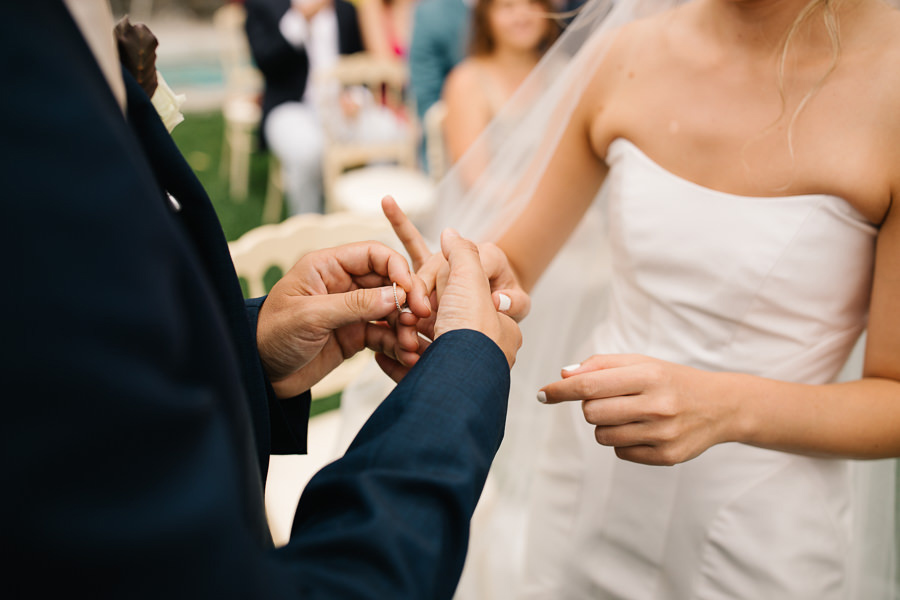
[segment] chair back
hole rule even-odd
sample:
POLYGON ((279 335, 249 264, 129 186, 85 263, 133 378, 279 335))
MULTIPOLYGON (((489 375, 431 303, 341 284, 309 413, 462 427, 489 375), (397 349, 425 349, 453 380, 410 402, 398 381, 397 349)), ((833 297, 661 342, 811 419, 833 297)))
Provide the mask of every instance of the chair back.
POLYGON ((369 90, 374 98, 396 113, 408 117, 407 126, 401 135, 390 141, 374 141, 342 140, 331 134, 326 126, 326 139, 323 158, 323 179, 326 202, 326 211, 330 212, 341 208, 334 205, 334 185, 340 174, 349 169, 370 164, 394 164, 410 169, 415 169, 417 165, 416 150, 419 131, 414 118, 415 112, 411 103, 411 96, 408 92, 409 72, 407 65, 399 61, 379 58, 366 53, 358 53, 340 57, 335 66, 319 74, 319 79, 325 85, 337 84, 343 89, 362 85, 369 90))
POLYGON ((265 283, 265 276, 273 267, 285 273, 303 256, 312 251, 354 242, 369 240, 378 241, 395 248, 399 246, 387 219, 348 213, 338 213, 329 215, 305 214, 292 217, 280 223, 260 226, 248 232, 229 245, 237 275, 246 281, 248 297, 258 297, 268 292, 265 283))

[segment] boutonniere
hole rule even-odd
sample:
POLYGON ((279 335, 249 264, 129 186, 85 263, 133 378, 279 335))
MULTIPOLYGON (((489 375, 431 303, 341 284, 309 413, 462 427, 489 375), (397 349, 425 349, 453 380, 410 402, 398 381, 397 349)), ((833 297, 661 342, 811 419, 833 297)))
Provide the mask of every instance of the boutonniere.
POLYGON ((155 66, 158 41, 149 29, 143 24, 132 25, 126 16, 121 19, 114 30, 121 62, 151 99, 152 103, 168 131, 170 132, 185 119, 180 109, 185 100, 185 96, 173 92, 155 66))
POLYGON ((151 101, 169 132, 170 132, 180 123, 184 120, 184 115, 179 111, 186 98, 185 94, 175 94, 167 84, 161 74, 157 72, 158 84, 157 88, 151 99, 151 101))

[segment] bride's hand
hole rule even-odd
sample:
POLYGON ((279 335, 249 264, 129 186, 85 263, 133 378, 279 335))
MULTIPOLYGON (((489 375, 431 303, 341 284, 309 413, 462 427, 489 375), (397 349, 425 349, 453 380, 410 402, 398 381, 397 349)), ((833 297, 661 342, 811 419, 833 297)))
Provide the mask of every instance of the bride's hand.
MULTIPOLYGON (((418 230, 396 203, 392 197, 386 196, 382 201, 383 211, 410 257, 413 269, 424 282, 433 304, 436 299, 436 293, 442 281, 441 274, 446 272, 448 266, 442 252, 432 253, 418 230)), ((488 277, 495 309, 520 322, 530 311, 530 298, 520 285, 503 251, 493 243, 480 243, 478 247, 483 269, 488 277)), ((433 319, 426 321, 423 325, 434 324, 433 319)))
POLYGON ((538 400, 550 404, 566 401, 581 401, 585 419, 595 426, 595 437, 598 444, 614 447, 618 458, 650 465, 674 465, 694 458, 713 445, 732 440, 731 428, 736 422, 736 407, 729 402, 728 390, 720 388, 716 374, 639 355, 595 355, 579 365, 562 370, 563 379, 546 386, 538 394, 538 400))

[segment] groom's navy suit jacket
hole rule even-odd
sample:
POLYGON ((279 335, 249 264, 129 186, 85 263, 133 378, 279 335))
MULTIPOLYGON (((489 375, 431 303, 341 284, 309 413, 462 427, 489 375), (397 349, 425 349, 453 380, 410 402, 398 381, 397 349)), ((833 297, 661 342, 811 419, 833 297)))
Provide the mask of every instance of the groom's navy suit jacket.
POLYGON ((42 598, 62 589, 67 595, 118 598, 450 598, 462 568, 470 518, 502 434, 509 374, 502 352, 483 335, 467 330, 443 335, 369 420, 344 457, 316 474, 300 500, 289 545, 272 549, 264 518, 262 493, 269 452, 303 452, 309 396, 276 401, 262 371, 255 346, 255 315, 262 300, 243 302, 224 238, 208 199, 137 84, 128 80, 128 117, 124 117, 91 53, 60 0, 7 3, 0 26, 0 179, 3 196, 2 393, 0 493, 0 546, 5 592, 42 598))

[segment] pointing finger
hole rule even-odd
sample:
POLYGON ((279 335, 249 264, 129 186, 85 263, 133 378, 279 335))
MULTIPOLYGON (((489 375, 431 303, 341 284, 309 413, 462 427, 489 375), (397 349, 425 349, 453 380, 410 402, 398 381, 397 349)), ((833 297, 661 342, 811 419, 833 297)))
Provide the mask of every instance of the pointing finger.
POLYGON ((385 196, 382 200, 382 209, 392 226, 396 235, 406 249, 412 261, 414 270, 418 271, 432 254, 419 231, 391 196, 385 196))

